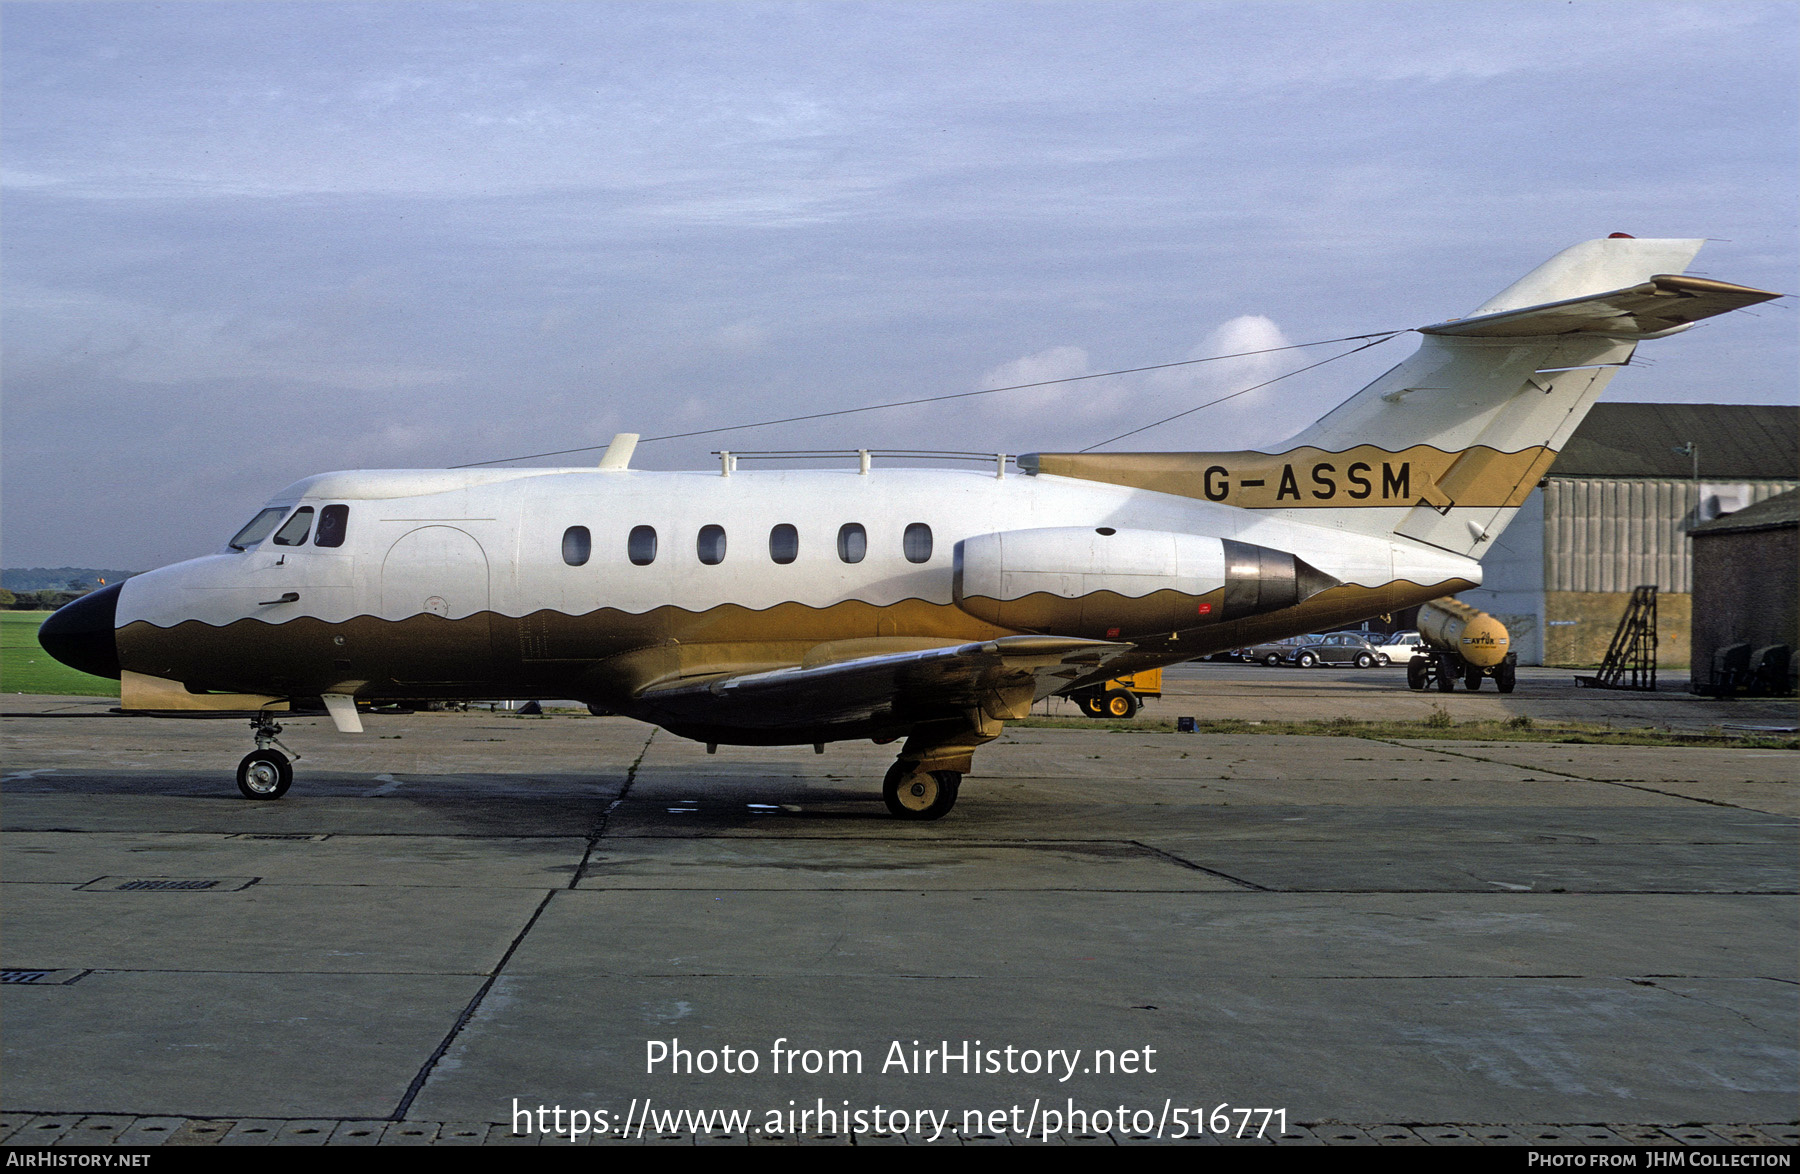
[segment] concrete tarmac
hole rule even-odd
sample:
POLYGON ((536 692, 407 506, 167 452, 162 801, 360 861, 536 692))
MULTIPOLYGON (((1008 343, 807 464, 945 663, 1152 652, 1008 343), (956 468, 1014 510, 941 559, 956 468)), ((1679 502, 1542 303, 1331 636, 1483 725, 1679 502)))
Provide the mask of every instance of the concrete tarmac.
MULTIPOLYGON (((325 719, 292 719, 282 740, 304 755, 283 801, 239 799, 230 772, 251 744, 244 722, 120 718, 98 699, 6 698, 4 793, 4 1027, 0 1143, 25 1144, 564 1144, 579 1121, 589 1143, 1045 1144, 1197 1139, 1325 1144, 1793 1144, 1800 1082, 1795 752, 1724 746, 1638 747, 1015 728, 980 753, 954 813, 933 825, 891 821, 878 793, 893 748, 705 749, 623 719, 471 713, 372 717, 363 736, 338 735, 325 719), (667 1118, 684 1110, 740 1110, 742 1119, 667 1118)), ((1384 678, 1199 665, 1145 714, 1249 712, 1397 716, 1422 699, 1384 678)), ((1575 695, 1562 705, 1659 704, 1698 725, 1777 724, 1794 708, 1575 695)), ((1557 711, 1548 677, 1512 697, 1557 711)))

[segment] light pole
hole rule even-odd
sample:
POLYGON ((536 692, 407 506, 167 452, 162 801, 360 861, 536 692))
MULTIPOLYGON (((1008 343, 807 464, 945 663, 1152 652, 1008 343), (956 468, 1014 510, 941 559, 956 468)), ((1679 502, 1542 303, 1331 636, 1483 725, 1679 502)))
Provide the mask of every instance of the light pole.
POLYGON ((1692 456, 1692 478, 1694 497, 1693 516, 1695 525, 1704 520, 1701 516, 1703 504, 1701 497, 1699 475, 1700 448, 1695 441, 1689 440, 1685 444, 1673 447, 1671 451, 1677 454, 1692 456))

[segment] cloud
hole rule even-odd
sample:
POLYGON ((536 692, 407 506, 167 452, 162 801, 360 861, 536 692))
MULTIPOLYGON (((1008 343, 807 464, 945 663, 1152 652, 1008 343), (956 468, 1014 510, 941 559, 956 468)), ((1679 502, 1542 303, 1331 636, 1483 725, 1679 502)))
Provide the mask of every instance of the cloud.
POLYGON ((1305 405, 1297 406, 1273 388, 1245 392, 1311 361, 1306 352, 1284 350, 1291 342, 1274 320, 1258 315, 1241 315, 1222 323, 1186 353, 1185 359, 1203 361, 1157 370, 1086 379, 1096 373, 1087 350, 1070 345, 1052 347, 987 370, 980 382, 982 387, 1005 387, 1072 378, 1080 381, 999 393, 983 401, 979 413, 995 426, 1028 427, 1080 440, 1079 448, 1103 440, 1106 435, 1131 429, 1215 401, 1223 401, 1167 424, 1135 435, 1124 448, 1172 448, 1208 451, 1247 447, 1280 439, 1310 422, 1305 405))
MULTIPOLYGON (((1011 423, 1037 421, 1052 413, 1060 421, 1105 419, 1119 413, 1126 401, 1126 390, 1106 380, 1086 380, 1076 383, 1055 383, 1046 387, 1026 387, 1016 391, 1005 391, 980 399, 979 413, 991 421, 1011 423)), ((1088 352, 1078 346, 1060 345, 1004 363, 985 372, 978 382, 981 389, 1012 387, 1082 377, 1092 373, 1088 352)))

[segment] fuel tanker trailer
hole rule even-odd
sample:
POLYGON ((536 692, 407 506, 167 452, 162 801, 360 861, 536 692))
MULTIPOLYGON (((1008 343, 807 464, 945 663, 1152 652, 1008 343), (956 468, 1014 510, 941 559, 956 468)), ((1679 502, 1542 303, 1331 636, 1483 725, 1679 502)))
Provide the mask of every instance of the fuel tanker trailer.
POLYGON ((1427 689, 1434 681, 1439 691, 1452 692, 1459 677, 1469 690, 1479 690, 1483 677, 1492 677, 1500 693, 1512 693, 1516 679, 1516 654, 1510 650, 1509 634, 1503 623, 1491 614, 1476 609, 1447 596, 1422 605, 1417 622, 1426 647, 1408 663, 1408 685, 1415 690, 1427 689))

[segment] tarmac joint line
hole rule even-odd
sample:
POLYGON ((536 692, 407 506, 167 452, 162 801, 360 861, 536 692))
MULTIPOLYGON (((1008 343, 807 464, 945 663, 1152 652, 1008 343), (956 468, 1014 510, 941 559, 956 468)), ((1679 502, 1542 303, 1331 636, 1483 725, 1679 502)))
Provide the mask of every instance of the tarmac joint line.
MULTIPOLYGON (((1645 785, 1613 779, 1597 778, 1540 766, 1534 766, 1525 769, 1582 781, 1627 788, 1671 798, 1737 810, 1752 811, 1756 810, 1720 800, 1712 799, 1663 790, 1645 785)), ((1504 767, 1518 767, 1516 764, 1459 751, 1433 747, 1432 752, 1504 767)), ((1389 739, 1370 738, 1366 740, 1405 749, 1414 748, 1389 739)))
POLYGON ((624 802, 646 757, 659 729, 653 726, 638 755, 627 769, 625 780, 617 796, 602 812, 595 827, 589 834, 582 858, 573 872, 567 888, 574 891, 584 877, 593 851, 608 829, 612 812, 624 802))
POLYGON ((1219 878, 1248 890, 1265 892, 1272 891, 1265 887, 1220 871, 1197 864, 1171 852, 1151 846, 1137 840, 1131 840, 1134 846, 1152 855, 1181 867, 1219 878))
POLYGON ((391 1121, 403 1120, 411 1105, 423 1089, 433 1071, 478 1009, 511 958, 528 935, 557 891, 553 889, 546 892, 525 924, 511 942, 504 954, 466 1006, 444 1038, 418 1071, 395 1110, 388 1116, 391 1121))

